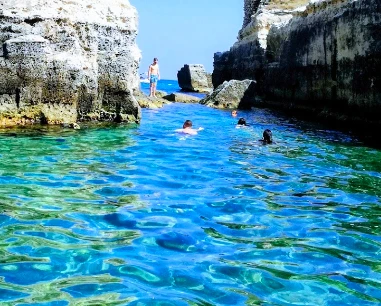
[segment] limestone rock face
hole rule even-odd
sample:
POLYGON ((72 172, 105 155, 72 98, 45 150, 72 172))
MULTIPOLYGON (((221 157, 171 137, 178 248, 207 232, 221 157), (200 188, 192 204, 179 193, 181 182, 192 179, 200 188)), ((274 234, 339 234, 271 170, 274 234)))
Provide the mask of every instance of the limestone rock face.
POLYGON ((236 109, 238 108, 243 109, 248 108, 252 105, 255 93, 256 82, 252 80, 245 80, 241 81, 237 80, 233 80, 227 81, 217 87, 213 92, 200 101, 200 103, 210 107, 222 109, 236 109))
POLYGON ((199 64, 192 64, 190 65, 186 65, 178 71, 177 76, 179 85, 182 90, 190 92, 210 92, 211 90, 210 85, 208 79, 208 75, 205 70, 204 66, 199 64))
POLYGON ((138 67, 141 56, 136 44, 137 24, 137 13, 127 0, 74 0, 70 1, 56 0, 0 0, 0 125, 26 124, 36 122, 56 124, 81 120, 96 120, 139 121, 141 115, 140 108, 133 94, 139 87, 138 67))
POLYGON ((139 91, 135 93, 135 97, 140 107, 142 108, 157 109, 162 107, 166 104, 171 103, 167 101, 169 100, 164 99, 163 97, 167 95, 167 93, 163 91, 157 91, 156 94, 157 98, 153 97, 150 97, 139 91))
POLYGON ((245 0, 245 7, 249 10, 245 14, 244 26, 239 33, 238 40, 230 51, 215 54, 214 61, 213 82, 215 87, 227 80, 248 78, 257 80, 258 94, 268 100, 278 100, 287 107, 291 105, 319 109, 329 108, 340 114, 346 113, 368 119, 373 118, 379 121, 381 113, 381 24, 381 2, 377 0, 294 0, 287 1, 269 0, 245 0))
POLYGON ((291 20, 286 28, 272 29, 269 34, 269 45, 267 51, 275 55, 264 74, 264 86, 268 97, 278 97, 302 103, 307 100, 318 102, 319 106, 325 106, 357 116, 362 115, 369 118, 373 116, 378 120, 381 112, 381 2, 374 0, 345 1, 341 0, 327 2, 314 0, 306 9, 291 20))
POLYGON ((245 14, 243 27, 238 34, 238 41, 233 45, 229 51, 223 53, 219 52, 214 54, 214 69, 212 77, 213 81, 213 86, 216 87, 226 80, 237 79, 252 79, 257 80, 260 85, 262 77, 267 61, 267 58, 272 55, 266 52, 267 46, 268 35, 272 27, 281 28, 286 26, 295 13, 294 9, 298 7, 295 2, 301 5, 308 3, 308 0, 275 1, 259 0, 245 0, 245 14))

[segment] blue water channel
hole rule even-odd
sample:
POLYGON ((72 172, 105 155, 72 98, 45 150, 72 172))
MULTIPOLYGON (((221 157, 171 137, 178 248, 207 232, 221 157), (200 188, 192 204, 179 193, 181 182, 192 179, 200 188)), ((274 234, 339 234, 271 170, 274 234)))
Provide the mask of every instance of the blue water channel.
POLYGON ((0 136, 0 305, 291 305, 381 305, 381 151, 367 147, 350 135, 286 117, 273 111, 262 109, 238 112, 250 123, 249 127, 236 129, 237 120, 227 111, 216 110, 196 104, 173 103, 156 110, 144 109, 141 125, 83 125, 81 130, 44 126, 25 129, 2 129, 0 136), (196 136, 185 136, 175 132, 187 118, 192 120, 194 127, 204 127, 196 136), (276 144, 263 146, 258 140, 266 128, 272 129, 276 144))

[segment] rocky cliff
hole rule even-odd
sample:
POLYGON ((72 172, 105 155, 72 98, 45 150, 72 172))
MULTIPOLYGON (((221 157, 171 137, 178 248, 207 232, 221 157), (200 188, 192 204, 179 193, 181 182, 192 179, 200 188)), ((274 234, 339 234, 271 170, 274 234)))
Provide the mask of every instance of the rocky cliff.
POLYGON ((245 0, 245 19, 236 44, 228 52, 215 54, 214 60, 213 83, 215 87, 226 80, 251 78, 257 81, 257 89, 264 100, 281 101, 282 106, 316 109, 322 112, 329 109, 342 114, 380 121, 381 105, 381 0, 291 0, 287 1, 277 0, 245 0))
POLYGON ((140 109, 133 95, 133 91, 139 88, 138 66, 140 59, 140 52, 136 45, 137 23, 137 13, 127 0, 70 0, 0 0, 0 125, 12 125, 38 122, 54 124, 84 120, 140 121, 140 109))

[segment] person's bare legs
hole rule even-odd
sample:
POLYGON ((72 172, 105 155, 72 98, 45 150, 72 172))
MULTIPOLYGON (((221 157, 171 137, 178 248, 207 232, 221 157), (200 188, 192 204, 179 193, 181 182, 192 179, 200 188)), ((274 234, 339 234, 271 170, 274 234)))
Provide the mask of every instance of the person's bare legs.
POLYGON ((153 83, 153 97, 157 98, 156 97, 156 84, 158 83, 153 83))
POLYGON ((149 97, 153 97, 153 92, 154 84, 152 81, 150 84, 150 93, 149 97))

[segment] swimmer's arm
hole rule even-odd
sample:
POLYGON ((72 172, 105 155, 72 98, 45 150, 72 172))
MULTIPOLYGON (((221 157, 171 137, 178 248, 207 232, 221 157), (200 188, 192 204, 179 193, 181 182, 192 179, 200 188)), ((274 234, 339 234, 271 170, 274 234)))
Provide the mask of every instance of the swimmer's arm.
POLYGON ((197 130, 200 131, 205 129, 203 127, 199 127, 197 130))
POLYGON ((193 129, 179 129, 175 130, 175 132, 187 134, 192 135, 197 135, 197 130, 193 129))
POLYGON ((159 67, 158 65, 157 70, 158 80, 160 80, 160 74, 159 67))

